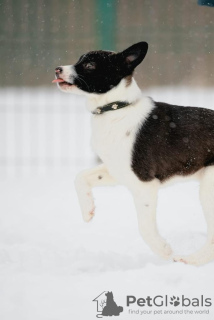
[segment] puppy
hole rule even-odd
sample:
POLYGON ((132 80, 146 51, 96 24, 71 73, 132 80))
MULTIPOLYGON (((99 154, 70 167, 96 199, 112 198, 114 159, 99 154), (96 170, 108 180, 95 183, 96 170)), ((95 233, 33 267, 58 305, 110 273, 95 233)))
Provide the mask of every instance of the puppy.
POLYGON ((144 97, 133 76, 134 69, 141 63, 147 54, 148 46, 147 42, 140 42, 121 52, 117 53, 110 51, 93 51, 82 55, 75 65, 60 66, 55 69, 56 78, 54 81, 62 91, 83 95, 87 97, 87 106, 92 115, 92 144, 93 148, 104 164, 78 174, 75 184, 84 220, 89 221, 94 215, 94 203, 92 195, 92 188, 97 186, 123 184, 129 189, 133 196, 137 212, 139 228, 142 237, 154 252, 165 259, 169 259, 173 255, 170 247, 158 232, 156 221, 156 212, 158 189, 176 177, 199 179, 200 183, 200 198, 207 224, 207 239, 205 245, 197 252, 188 256, 176 256, 173 260, 196 265, 204 264, 214 259, 214 111, 208 109, 177 106, 155 101, 148 97, 144 97))

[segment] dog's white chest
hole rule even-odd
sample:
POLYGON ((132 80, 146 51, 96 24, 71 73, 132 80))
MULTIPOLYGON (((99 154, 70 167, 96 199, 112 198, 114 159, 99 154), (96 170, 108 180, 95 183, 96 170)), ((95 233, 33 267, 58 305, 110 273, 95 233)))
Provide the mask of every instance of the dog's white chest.
POLYGON ((148 110, 144 109, 139 103, 138 105, 120 110, 115 111, 111 111, 101 115, 97 115, 92 118, 92 146, 94 150, 98 155, 106 166, 107 166, 110 173, 117 181, 124 183, 128 175, 133 173, 131 169, 132 153, 134 143, 139 126, 144 120, 148 110))
POLYGON ((126 127, 123 120, 115 121, 111 121, 104 114, 102 119, 94 119, 92 127, 92 146, 94 150, 105 164, 108 168, 109 172, 118 180, 121 180, 121 175, 128 170, 130 170, 131 159, 131 155, 135 133, 133 129, 126 127))

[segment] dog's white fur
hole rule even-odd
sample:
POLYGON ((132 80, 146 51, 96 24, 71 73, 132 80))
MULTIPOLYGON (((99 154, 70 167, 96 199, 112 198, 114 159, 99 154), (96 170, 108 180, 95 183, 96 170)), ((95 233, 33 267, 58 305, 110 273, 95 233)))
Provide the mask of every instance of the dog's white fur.
MULTIPOLYGON (((94 203, 92 193, 93 187, 99 186, 121 184, 125 185, 132 193, 137 211, 139 229, 143 238, 154 252, 168 260, 172 255, 172 251, 170 247, 163 238, 159 235, 156 222, 156 215, 157 197, 159 188, 166 185, 157 179, 147 182, 141 182, 131 169, 131 154, 134 141, 139 127, 145 120, 154 107, 154 105, 151 99, 143 96, 133 77, 129 87, 124 79, 120 82, 118 86, 103 94, 86 93, 74 86, 59 87, 64 91, 84 95, 88 97, 88 108, 91 112, 98 107, 114 101, 122 100, 134 103, 131 106, 100 115, 92 115, 92 145, 94 150, 102 160, 103 164, 93 169, 82 172, 77 177, 75 183, 78 196, 84 220, 89 222, 94 214, 94 203)), ((179 261, 196 265, 200 265, 208 262, 214 259, 214 166, 203 168, 191 177, 200 180, 200 199, 204 212, 208 227, 207 241, 203 248, 194 254, 187 256, 182 256, 174 257, 174 261, 179 261)), ((65 74, 61 74, 63 79, 68 81, 66 71, 67 67, 63 67, 65 74)), ((75 71, 72 66, 68 66, 70 73, 75 71)), ((166 183, 174 180, 175 177, 166 183)))

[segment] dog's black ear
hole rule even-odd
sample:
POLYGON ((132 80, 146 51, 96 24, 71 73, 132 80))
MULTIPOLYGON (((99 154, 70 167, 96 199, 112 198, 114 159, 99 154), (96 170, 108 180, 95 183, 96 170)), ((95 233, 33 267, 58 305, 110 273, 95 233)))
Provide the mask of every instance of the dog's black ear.
POLYGON ((120 53, 123 58, 129 69, 133 69, 139 64, 142 62, 146 55, 148 50, 148 43, 146 42, 140 42, 133 45, 122 52, 120 53))

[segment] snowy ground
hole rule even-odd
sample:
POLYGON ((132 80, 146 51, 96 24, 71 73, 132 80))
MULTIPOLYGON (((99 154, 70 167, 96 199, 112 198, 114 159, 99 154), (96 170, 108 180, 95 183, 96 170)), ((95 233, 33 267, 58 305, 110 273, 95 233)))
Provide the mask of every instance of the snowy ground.
MULTIPOLYGON (((209 310, 209 314, 195 315, 146 315, 128 314, 129 309, 126 305, 126 295, 133 295, 138 298, 159 295, 179 296, 184 295, 189 298, 196 298, 202 295, 214 301, 213 285, 214 281, 213 263, 200 267, 196 267, 165 261, 154 255, 141 239, 138 232, 136 215, 131 194, 122 186, 110 188, 98 188, 94 190, 96 206, 96 215, 93 221, 87 224, 83 222, 73 185, 73 181, 82 164, 70 168, 38 175, 34 173, 17 177, 2 175, 0 186, 1 201, 0 210, 0 320, 45 320, 96 319, 96 303, 91 301, 103 291, 113 291, 115 300, 124 310, 118 319, 203 319, 214 319, 214 308, 185 308, 189 310, 209 310)), ((192 182, 169 187, 160 191, 158 209, 158 223, 161 234, 171 243, 175 253, 191 253, 202 245, 205 240, 206 228, 198 197, 198 184, 192 182)), ((214 95, 212 90, 193 90, 164 88, 160 89, 152 89, 146 93, 155 99, 175 103, 210 107, 214 106, 214 95)), ((139 307, 135 305, 132 310, 150 310, 149 307, 139 307)), ((184 308, 167 307, 160 310, 184 310, 184 308)), ((72 141, 76 145, 77 137, 72 141)))

